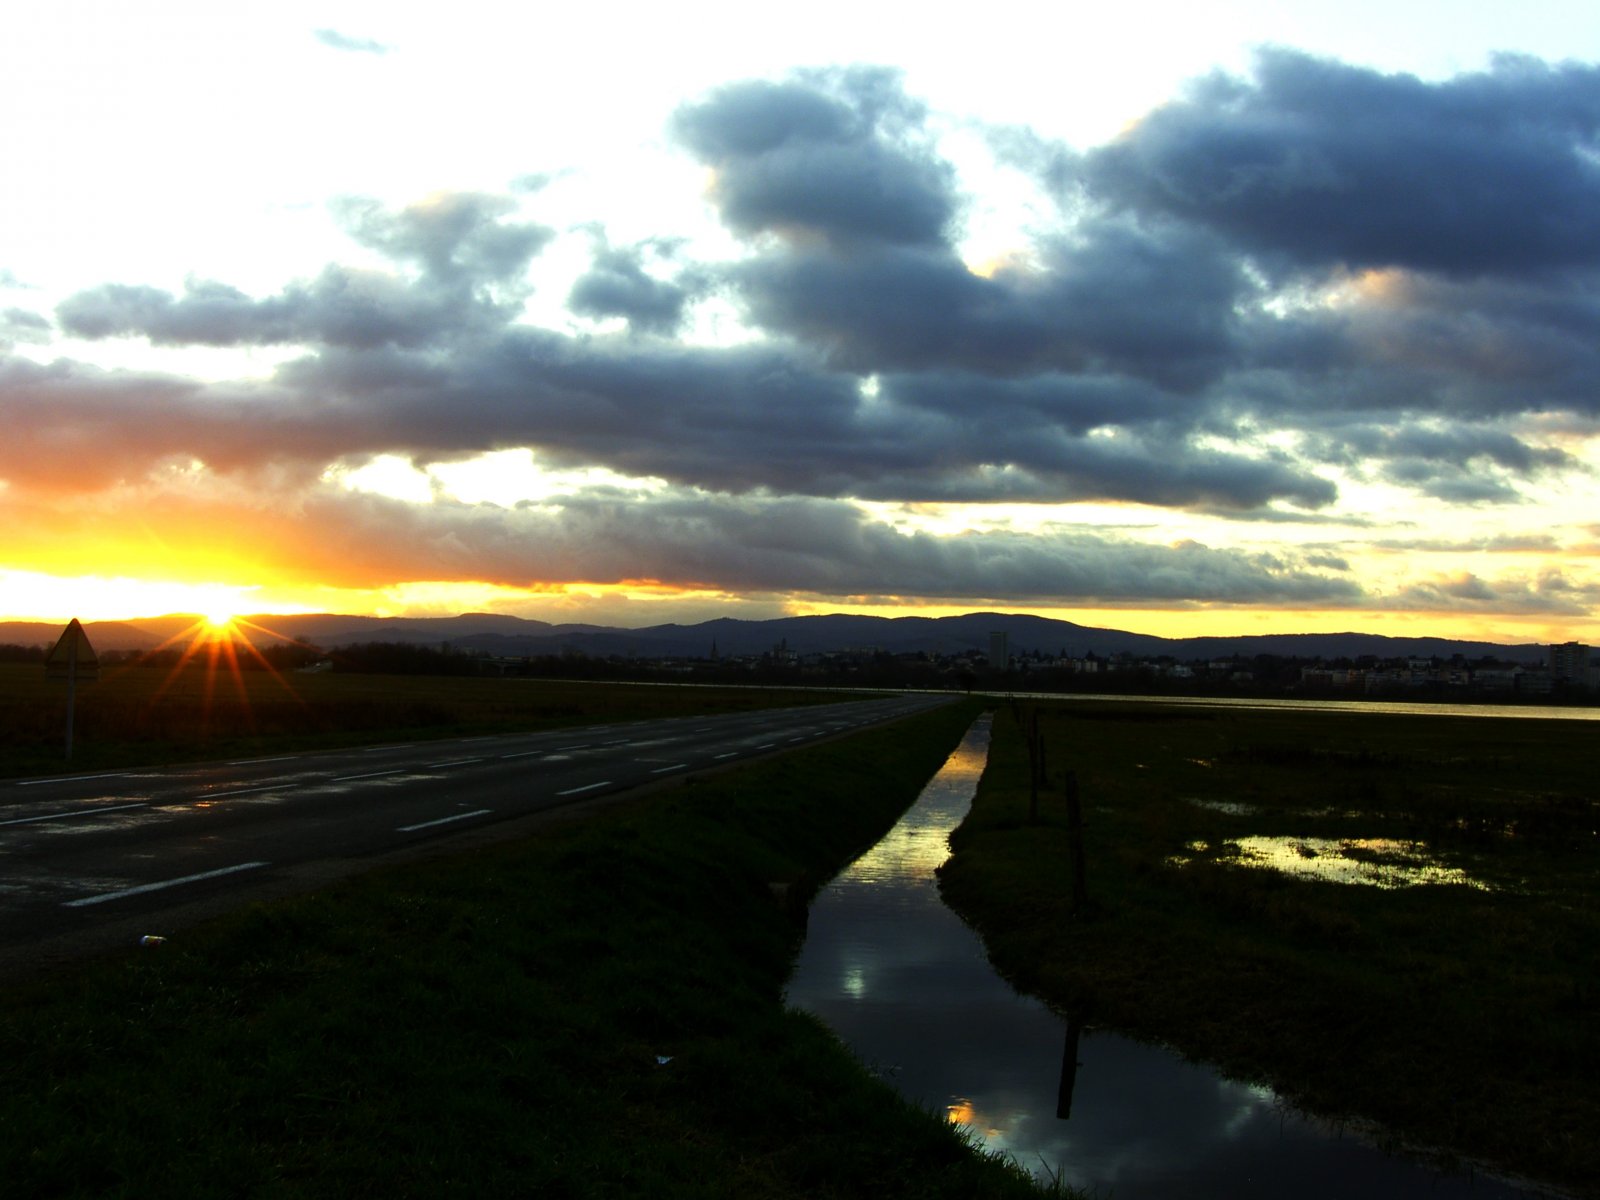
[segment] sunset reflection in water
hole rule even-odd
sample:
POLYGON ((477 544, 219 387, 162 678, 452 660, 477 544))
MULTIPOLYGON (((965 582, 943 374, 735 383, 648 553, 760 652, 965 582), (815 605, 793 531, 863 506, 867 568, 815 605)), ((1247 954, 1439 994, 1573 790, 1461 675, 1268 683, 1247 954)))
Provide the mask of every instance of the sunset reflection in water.
MULTIPOLYGON (((1120 1200, 1281 1200, 1340 1200, 1356 1194, 1368 1200, 1505 1200, 1518 1190, 1480 1176, 1442 1176, 1424 1165, 1396 1157, 1288 1109, 1269 1088, 1225 1078, 1160 1046, 1142 1044, 1087 1024, 1078 1029, 1031 997, 1018 994, 993 972, 981 941, 940 899, 935 871, 948 854, 947 837, 966 813, 986 757, 989 731, 986 719, 970 730, 961 750, 929 784, 892 834, 821 890, 811 907, 806 941, 786 989, 787 1002, 823 1020, 870 1070, 911 1101, 966 1131, 978 1145, 1013 1158, 1039 1176, 1120 1200)), ((1364 854, 1388 849, 1368 842, 1364 854)))
MULTIPOLYGON (((1228 839, 1215 845, 1217 860, 1236 866, 1267 869, 1321 881, 1393 889, 1423 885, 1455 885, 1490 890, 1488 885, 1469 876, 1463 869, 1446 866, 1430 856, 1420 843, 1381 838, 1331 838, 1280 836, 1251 836, 1228 839)), ((1206 840, 1188 843, 1188 855, 1169 859, 1170 865, 1182 867, 1214 849, 1206 840)))

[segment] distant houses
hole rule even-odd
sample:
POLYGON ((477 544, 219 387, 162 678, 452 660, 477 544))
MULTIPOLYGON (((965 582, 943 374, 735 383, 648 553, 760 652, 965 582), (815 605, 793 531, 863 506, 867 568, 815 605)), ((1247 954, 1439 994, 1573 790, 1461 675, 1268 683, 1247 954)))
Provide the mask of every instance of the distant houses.
MULTIPOLYGON (((1351 697, 1549 704, 1600 704, 1600 655, 1577 641, 1545 646, 1540 654, 1505 659, 1495 654, 1384 658, 1374 655, 1333 658, 1266 653, 1180 658, 1175 654, 1101 653, 1079 647, 1019 647, 1017 634, 990 630, 977 645, 912 650, 860 643, 827 650, 798 649, 785 637, 756 652, 731 653, 714 637, 700 653, 652 654, 632 645, 606 654, 568 642, 538 654, 510 654, 458 643, 353 643, 322 649, 305 642, 266 645, 253 656, 240 656, 240 670, 264 668, 313 674, 325 671, 743 684, 1180 696, 1351 697)), ((177 650, 103 652, 102 661, 171 667, 180 656, 177 650)), ((34 662, 45 652, 36 647, 10 647, 34 662)))
POLYGON ((1392 660, 1366 665, 1303 665, 1299 679, 1306 690, 1357 692, 1369 695, 1423 691, 1489 694, 1523 697, 1550 697, 1557 694, 1574 695, 1600 692, 1600 664, 1596 664, 1587 645, 1573 642, 1548 647, 1546 664, 1538 666, 1483 661, 1472 663, 1457 658, 1392 660))

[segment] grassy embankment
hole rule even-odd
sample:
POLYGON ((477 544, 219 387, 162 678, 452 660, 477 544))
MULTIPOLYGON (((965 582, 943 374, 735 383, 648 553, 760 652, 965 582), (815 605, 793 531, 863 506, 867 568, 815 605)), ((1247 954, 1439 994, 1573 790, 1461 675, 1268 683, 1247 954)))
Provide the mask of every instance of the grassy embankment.
MULTIPOLYGON (((1049 784, 1041 794, 1039 825, 1029 825, 1028 709, 999 711, 989 769, 940 879, 944 895, 983 934, 993 962, 1020 987, 1107 1026, 1166 1043, 1243 1077, 1264 1080, 1316 1113, 1381 1121, 1393 1135, 1589 1193, 1600 1189, 1600 853, 1594 749, 1600 726, 1583 722, 1252 711, 1087 702, 1038 706, 1049 784), (1239 865, 1240 839, 1274 835, 1292 839, 1394 839, 1478 883, 1378 889, 1239 865), (1090 910, 1072 916, 1064 792, 1064 771, 1075 771, 1083 804, 1090 910)), ((1327 847, 1301 843, 1300 857, 1327 856, 1327 847)), ((1368 846, 1353 857, 1382 859, 1384 848, 1368 846)))
MULTIPOLYGON (((175 673, 163 668, 124 666, 104 669, 100 681, 77 686, 71 770, 82 771, 344 746, 393 740, 415 740, 624 720, 727 712, 838 700, 840 696, 815 691, 749 688, 675 688, 649 685, 562 683, 538 680, 431 677, 332 673, 275 675, 262 670, 235 672, 200 659, 175 673)), ((68 769, 64 760, 67 684, 48 680, 38 664, 0 664, 0 777, 52 773, 68 769)))
POLYGON ((773 896, 774 881, 809 889, 884 832, 957 741, 975 708, 965 703, 896 726, 691 784, 598 819, 466 857, 378 872, 297 901, 261 906, 78 973, 12 990, 0 1004, 0 1168, 7 1196, 435 1196, 1020 1197, 1040 1194, 1019 1168, 977 1155, 943 1119, 910 1107, 863 1071, 816 1021, 781 1007, 781 992, 801 930, 773 896))

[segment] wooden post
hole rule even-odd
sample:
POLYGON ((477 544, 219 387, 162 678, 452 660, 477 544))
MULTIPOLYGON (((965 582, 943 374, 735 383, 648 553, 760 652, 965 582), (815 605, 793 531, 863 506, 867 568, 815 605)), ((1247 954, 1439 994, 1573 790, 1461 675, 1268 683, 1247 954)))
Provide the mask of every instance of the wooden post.
POLYGON ((1038 712, 1035 708, 1031 714, 1031 725, 1029 734, 1030 782, 1030 800, 1029 825, 1038 824, 1038 792, 1042 774, 1041 763, 1041 748, 1038 723, 1038 712))
POLYGON ((1085 868, 1085 855, 1082 830, 1082 818, 1077 779, 1074 771, 1067 771, 1065 777, 1065 793, 1067 813, 1067 829, 1070 861, 1072 896, 1072 914, 1077 915, 1086 909, 1088 902, 1085 868))

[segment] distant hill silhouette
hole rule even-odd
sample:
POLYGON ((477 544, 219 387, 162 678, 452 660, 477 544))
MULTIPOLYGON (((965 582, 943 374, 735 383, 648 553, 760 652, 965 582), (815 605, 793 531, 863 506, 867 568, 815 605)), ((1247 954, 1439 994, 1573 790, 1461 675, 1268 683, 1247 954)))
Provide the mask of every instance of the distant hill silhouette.
MULTIPOLYGON (((991 632, 1006 632, 1011 652, 1108 656, 1125 653, 1140 657, 1169 656, 1184 661, 1264 654, 1301 658, 1492 657, 1526 663, 1545 661, 1544 646, 1354 633, 1280 634, 1170 639, 1030 615, 983 612, 950 617, 823 615, 753 621, 721 618, 691 625, 669 624, 633 629, 580 624, 554 624, 497 614, 466 614, 441 618, 389 618, 328 614, 254 616, 247 619, 279 636, 273 638, 248 629, 253 641, 300 640, 326 648, 369 642, 392 642, 469 649, 499 656, 518 657, 577 652, 594 656, 709 656, 713 646, 724 657, 760 654, 782 644, 798 654, 872 648, 892 653, 925 652, 944 654, 988 650, 991 632)), ((85 624, 91 644, 98 650, 149 650, 190 627, 197 617, 176 615, 85 624)), ((64 625, 34 622, 0 622, 0 644, 53 645, 64 625)))

